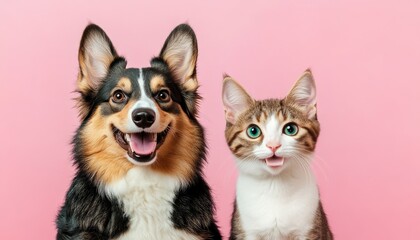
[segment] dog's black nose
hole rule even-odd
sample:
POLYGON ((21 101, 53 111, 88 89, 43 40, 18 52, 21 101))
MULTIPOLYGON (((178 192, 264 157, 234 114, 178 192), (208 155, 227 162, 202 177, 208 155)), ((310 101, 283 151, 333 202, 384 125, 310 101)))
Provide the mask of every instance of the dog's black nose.
POLYGON ((151 126, 154 123, 155 119, 155 113, 152 109, 144 108, 138 108, 133 111, 132 116, 133 121, 138 127, 143 128, 147 128, 151 126))

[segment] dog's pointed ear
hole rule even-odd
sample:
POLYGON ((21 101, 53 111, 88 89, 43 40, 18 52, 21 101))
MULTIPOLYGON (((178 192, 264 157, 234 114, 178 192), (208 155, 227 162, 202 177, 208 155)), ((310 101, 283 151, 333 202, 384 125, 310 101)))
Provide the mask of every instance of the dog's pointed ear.
POLYGON ((106 33, 98 26, 94 24, 90 24, 84 30, 80 44, 78 57, 79 63, 79 72, 77 84, 77 90, 81 95, 78 102, 79 109, 81 118, 84 118, 89 110, 90 102, 94 97, 98 89, 109 72, 111 64, 118 56, 118 55, 106 33))
POLYGON ((198 82, 196 76, 196 67, 198 52, 197 40, 193 30, 188 24, 180 24, 170 33, 166 40, 160 53, 159 57, 165 61, 174 80, 180 87, 182 89, 189 111, 194 114, 196 110, 196 101, 199 97, 196 92, 198 86, 198 82))
POLYGON ((190 91, 194 91, 198 88, 198 83, 196 77, 196 66, 198 51, 197 40, 195 34, 193 30, 189 25, 185 24, 180 24, 172 31, 166 40, 162 49, 160 53, 160 56, 168 65, 175 81, 182 86, 183 90, 190 91))

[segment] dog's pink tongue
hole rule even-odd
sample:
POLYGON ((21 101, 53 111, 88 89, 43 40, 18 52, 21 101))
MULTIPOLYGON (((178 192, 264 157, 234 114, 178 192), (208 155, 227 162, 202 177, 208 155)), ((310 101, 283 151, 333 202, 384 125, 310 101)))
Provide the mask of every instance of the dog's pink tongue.
POLYGON ((274 157, 265 159, 266 164, 271 167, 279 167, 283 165, 284 163, 284 158, 280 157, 278 157, 272 158, 274 157))
POLYGON ((131 150, 140 155, 148 155, 154 152, 155 149, 157 144, 153 134, 149 134, 145 133, 147 134, 131 134, 130 141, 131 150))

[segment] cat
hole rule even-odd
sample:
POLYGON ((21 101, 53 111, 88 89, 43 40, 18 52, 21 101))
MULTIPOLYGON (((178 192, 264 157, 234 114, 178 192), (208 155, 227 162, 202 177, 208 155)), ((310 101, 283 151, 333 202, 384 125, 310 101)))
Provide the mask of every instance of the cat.
POLYGON ((233 79, 229 75, 224 77, 222 98, 225 110, 226 126, 225 135, 227 143, 234 156, 239 173, 236 188, 236 197, 231 222, 230 240, 251 239, 317 239, 328 240, 333 239, 319 196, 318 188, 313 174, 310 169, 310 164, 320 131, 320 125, 317 119, 316 96, 316 86, 311 72, 308 68, 301 76, 284 99, 268 99, 259 101, 255 100, 233 79))

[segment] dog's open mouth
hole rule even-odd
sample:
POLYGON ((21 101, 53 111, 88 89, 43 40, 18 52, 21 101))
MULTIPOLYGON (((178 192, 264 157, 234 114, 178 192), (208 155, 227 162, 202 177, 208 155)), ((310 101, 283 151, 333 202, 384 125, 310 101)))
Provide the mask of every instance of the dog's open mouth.
POLYGON ((124 133, 115 127, 113 127, 113 131, 115 139, 121 147, 127 151, 128 156, 137 162, 142 163, 147 163, 153 161, 156 155, 158 148, 162 145, 169 130, 169 125, 165 130, 159 133, 145 132, 145 131, 134 133, 124 133))

